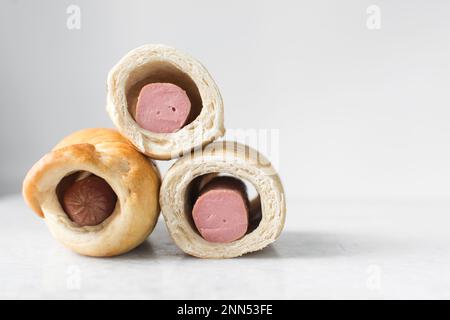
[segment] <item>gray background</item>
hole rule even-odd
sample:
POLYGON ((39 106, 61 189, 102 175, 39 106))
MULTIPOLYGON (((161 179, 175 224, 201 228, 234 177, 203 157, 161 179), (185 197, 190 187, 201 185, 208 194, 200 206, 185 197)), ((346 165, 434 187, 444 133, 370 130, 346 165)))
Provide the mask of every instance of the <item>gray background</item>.
POLYGON ((0 151, 0 194, 19 192, 22 178, 30 166, 64 136, 82 127, 112 127, 105 110, 107 72, 128 50, 146 43, 165 43, 190 53, 207 67, 220 87, 225 101, 226 127, 231 128, 280 129, 279 169, 289 198, 342 198, 351 197, 374 198, 445 198, 450 196, 450 26, 448 1, 247 1, 60 1, 2 0, 0 11, 0 151), (68 30, 66 9, 71 3, 81 7, 81 30, 68 30), (381 7, 381 30, 368 30, 366 9, 372 3, 381 7))

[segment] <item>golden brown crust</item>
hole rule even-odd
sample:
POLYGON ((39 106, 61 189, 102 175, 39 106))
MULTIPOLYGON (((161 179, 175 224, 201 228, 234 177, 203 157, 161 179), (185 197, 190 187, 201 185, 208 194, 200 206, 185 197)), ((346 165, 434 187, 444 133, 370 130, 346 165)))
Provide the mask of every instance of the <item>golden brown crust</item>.
POLYGON ((70 152, 86 157, 92 154, 95 149, 94 145, 86 144, 79 144, 59 149, 45 155, 37 162, 32 167, 27 174, 24 180, 22 192, 26 203, 41 217, 44 218, 44 215, 40 206, 40 201, 38 197, 39 193, 38 188, 38 182, 42 180, 47 171, 52 167, 60 165, 64 158, 63 155, 70 152))
POLYGON ((74 132, 60 141, 53 149, 53 150, 72 145, 85 143, 95 145, 105 143, 114 143, 112 144, 123 143, 132 146, 130 142, 120 134, 117 130, 105 128, 89 128, 74 132))
POLYGON ((159 212, 158 198, 160 182, 159 172, 152 162, 142 155, 124 138, 116 130, 108 129, 86 129, 74 133, 61 141, 54 149, 35 164, 28 173, 23 183, 23 195, 26 202, 37 214, 44 218, 54 236, 74 250, 82 254, 96 256, 108 256, 120 254, 130 250, 142 242, 154 228, 159 212), (113 189, 118 197, 118 202, 115 210, 111 216, 98 226, 92 227, 79 227, 69 220, 60 205, 56 195, 56 188, 61 179, 76 171, 88 171, 106 180, 113 189))

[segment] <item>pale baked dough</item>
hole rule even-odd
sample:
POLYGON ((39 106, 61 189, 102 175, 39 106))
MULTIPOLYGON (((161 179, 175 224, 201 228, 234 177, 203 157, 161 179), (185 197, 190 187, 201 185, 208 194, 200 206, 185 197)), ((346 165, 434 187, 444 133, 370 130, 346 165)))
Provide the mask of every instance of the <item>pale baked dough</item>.
POLYGON ((283 187, 277 173, 268 160, 258 152, 246 146, 232 142, 215 142, 205 147, 203 151, 198 150, 179 159, 168 171, 163 180, 160 196, 161 210, 170 234, 178 246, 185 252, 191 255, 203 258, 230 258, 239 256, 249 252, 260 250, 276 240, 284 226, 286 207, 283 187), (194 178, 211 173, 229 174, 252 183, 259 195, 261 203, 262 218, 257 228, 239 240, 229 243, 212 243, 205 240, 199 235, 192 222, 189 194, 188 189, 194 178))
POLYGON ((91 256, 112 256, 124 253, 134 248, 144 241, 154 228, 160 211, 158 201, 160 182, 159 171, 152 162, 142 155, 124 138, 116 130, 108 129, 86 129, 74 133, 61 141, 55 148, 36 163, 28 173, 23 183, 23 195, 27 203, 39 216, 43 217, 52 234, 66 246, 81 254, 91 256), (68 218, 61 206, 56 194, 56 187, 63 178, 77 171, 86 171, 94 174, 106 180, 118 197, 115 209, 107 219, 97 226, 79 227, 68 218))
POLYGON ((224 118, 223 103, 218 87, 204 66, 188 55, 176 49, 163 45, 148 44, 134 49, 124 56, 110 71, 108 77, 107 111, 115 125, 123 135, 129 139, 140 151, 155 159, 165 160, 175 158, 187 153, 197 147, 203 146, 224 135, 224 118), (192 110, 200 114, 195 114, 194 120, 175 133, 154 133, 139 127, 132 115, 139 91, 146 84, 155 82, 169 82, 177 85, 186 91, 191 101, 192 110))

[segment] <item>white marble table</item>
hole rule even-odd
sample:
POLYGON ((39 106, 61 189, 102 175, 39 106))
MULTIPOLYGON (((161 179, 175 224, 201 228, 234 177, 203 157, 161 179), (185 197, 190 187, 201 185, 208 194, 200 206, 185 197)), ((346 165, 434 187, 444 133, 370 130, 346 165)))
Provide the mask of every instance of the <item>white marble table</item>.
POLYGON ((288 199, 288 213, 285 231, 276 243, 260 252, 232 260, 202 260, 185 255, 171 242, 162 219, 154 232, 145 243, 131 253, 115 258, 86 258, 70 252, 52 239, 44 223, 25 206, 19 195, 0 197, 0 298, 56 298, 81 299, 98 298, 102 299, 117 298, 158 299, 274 298, 450 298, 450 200, 364 200, 288 199))

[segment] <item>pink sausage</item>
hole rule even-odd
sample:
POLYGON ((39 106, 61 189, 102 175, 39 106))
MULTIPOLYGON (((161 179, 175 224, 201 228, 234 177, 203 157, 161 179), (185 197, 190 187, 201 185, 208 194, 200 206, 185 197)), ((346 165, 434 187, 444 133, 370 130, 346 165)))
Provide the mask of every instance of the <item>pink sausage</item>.
POLYGON ((111 215, 116 205, 117 197, 113 190, 105 180, 95 175, 90 175, 76 181, 70 186, 66 190, 63 195, 62 201, 63 209, 71 220, 81 226, 91 226, 98 225, 111 215))
POLYGON ((218 243, 228 243, 239 239, 246 234, 248 227, 248 201, 245 186, 240 180, 230 177, 218 177, 205 185, 194 205, 192 213, 195 226, 205 240, 218 243))
POLYGON ((191 106, 190 101, 185 91, 176 85, 169 83, 152 83, 143 87, 140 92, 138 97, 136 109, 136 121, 141 128, 158 133, 170 133, 175 132, 184 126, 189 117, 191 106))

